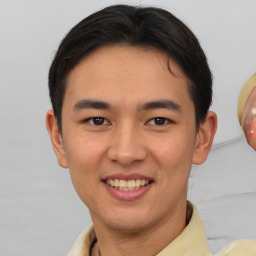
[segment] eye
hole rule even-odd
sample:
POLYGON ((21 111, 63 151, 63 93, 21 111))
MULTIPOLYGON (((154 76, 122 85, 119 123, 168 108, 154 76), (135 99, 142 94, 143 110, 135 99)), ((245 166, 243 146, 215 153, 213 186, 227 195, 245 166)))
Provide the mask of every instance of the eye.
POLYGON ((149 125, 155 125, 159 126, 167 124, 171 122, 172 121, 166 118, 160 117, 155 117, 157 118, 153 118, 150 120, 148 122, 149 125))
POLYGON ((109 123, 110 122, 106 119, 102 117, 91 117, 93 118, 86 119, 85 122, 87 122, 92 125, 99 126, 104 125, 108 125, 109 123))

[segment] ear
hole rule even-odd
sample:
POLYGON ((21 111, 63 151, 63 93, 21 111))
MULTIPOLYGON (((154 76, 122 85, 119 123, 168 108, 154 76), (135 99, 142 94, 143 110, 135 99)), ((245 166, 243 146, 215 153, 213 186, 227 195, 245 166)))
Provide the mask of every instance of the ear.
POLYGON ((57 124, 57 120, 54 114, 54 112, 53 110, 49 110, 47 113, 46 118, 46 127, 50 136, 51 141, 53 149, 57 157, 58 162, 60 166, 64 168, 68 168, 67 160, 64 146, 61 132, 57 124))
POLYGON ((211 148, 213 141, 217 128, 217 116, 214 112, 210 111, 208 111, 206 119, 200 126, 197 135, 196 142, 196 146, 193 158, 193 164, 199 165, 205 162, 206 159, 211 148))

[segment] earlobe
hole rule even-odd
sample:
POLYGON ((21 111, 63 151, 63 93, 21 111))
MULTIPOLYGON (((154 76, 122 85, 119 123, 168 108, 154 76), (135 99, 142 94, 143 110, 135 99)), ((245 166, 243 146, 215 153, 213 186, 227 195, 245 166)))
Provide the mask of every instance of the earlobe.
POLYGON ((214 112, 210 111, 208 111, 206 119, 200 126, 197 135, 196 142, 196 146, 193 158, 193 164, 199 165, 205 162, 206 159, 211 148, 213 141, 217 128, 217 116, 214 112))
POLYGON ((51 141, 53 149, 56 155, 59 165, 64 168, 68 168, 65 150, 61 133, 57 124, 57 121, 53 110, 49 110, 47 113, 46 118, 46 127, 48 131, 51 141))

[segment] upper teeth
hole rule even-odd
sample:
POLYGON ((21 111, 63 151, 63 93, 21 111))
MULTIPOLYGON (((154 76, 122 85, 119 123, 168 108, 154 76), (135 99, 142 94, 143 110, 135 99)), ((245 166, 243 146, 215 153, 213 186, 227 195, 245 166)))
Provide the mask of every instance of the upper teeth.
POLYGON ((106 183, 111 186, 114 187, 115 187, 121 190, 133 190, 137 189, 142 186, 149 184, 149 181, 147 180, 141 179, 143 180, 138 179, 134 180, 125 180, 113 179, 109 179, 111 180, 106 180, 106 183))

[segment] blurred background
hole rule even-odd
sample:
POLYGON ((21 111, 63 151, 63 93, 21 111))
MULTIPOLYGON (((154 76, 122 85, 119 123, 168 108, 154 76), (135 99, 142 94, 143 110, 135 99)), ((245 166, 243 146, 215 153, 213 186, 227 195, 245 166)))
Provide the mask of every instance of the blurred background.
POLYGON ((208 58, 214 77, 214 102, 212 109, 218 113, 219 125, 213 148, 206 163, 200 166, 193 167, 189 184, 189 198, 197 207, 204 222, 211 250, 214 254, 230 241, 241 238, 256 238, 256 153, 247 144, 244 138, 236 116, 237 99, 242 86, 256 70, 256 0, 217 0, 213 1, 207 0, 143 0, 116 1, 108 0, 46 0, 42 1, 22 0, 0 1, 0 165, 0 255, 6 256, 23 255, 51 256, 64 255, 68 252, 77 236, 91 221, 87 208, 81 203, 72 186, 68 170, 58 167, 45 127, 45 114, 51 106, 48 95, 47 80, 49 66, 60 41, 72 26, 91 13, 108 5, 117 4, 151 5, 164 8, 173 13, 192 29, 198 38, 208 58))

